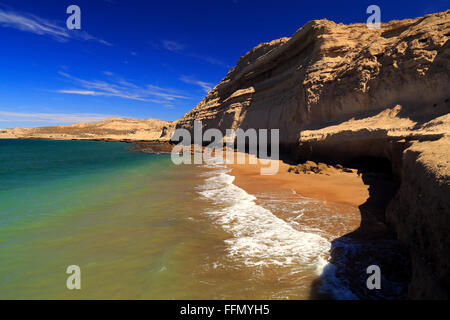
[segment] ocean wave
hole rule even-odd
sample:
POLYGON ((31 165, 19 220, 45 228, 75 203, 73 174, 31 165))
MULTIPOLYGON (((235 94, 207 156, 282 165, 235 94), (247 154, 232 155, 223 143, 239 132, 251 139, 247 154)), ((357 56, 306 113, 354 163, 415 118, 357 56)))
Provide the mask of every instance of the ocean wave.
MULTIPOLYGON (((257 266, 272 265, 304 268, 308 267, 317 268, 327 256, 331 245, 329 241, 317 234, 300 231, 296 230, 286 221, 277 217, 269 210, 255 203, 256 197, 233 184, 234 177, 228 174, 230 170, 217 159, 208 163, 208 168, 216 168, 210 171, 210 175, 198 189, 200 195, 216 204, 218 208, 207 213, 224 229, 232 234, 232 238, 225 240, 229 256, 241 260, 248 266, 257 266)), ((320 274, 321 270, 316 270, 320 274)))
MULTIPOLYGON (((279 266, 289 268, 289 274, 301 276, 303 270, 312 270, 320 281, 320 292, 336 299, 358 299, 351 290, 336 276, 337 267, 328 261, 331 244, 323 235, 320 229, 308 227, 300 224, 305 209, 292 210, 296 215, 290 219, 284 220, 279 218, 268 209, 257 204, 255 196, 249 194, 244 190, 233 184, 235 177, 228 173, 232 170, 227 168, 222 159, 214 158, 209 158, 204 166, 209 169, 201 174, 205 179, 204 183, 197 188, 198 193, 204 198, 214 203, 218 207, 205 213, 233 236, 225 241, 229 257, 242 262, 249 267, 279 266)), ((312 199, 303 199, 296 203, 306 205, 317 201, 312 199)))

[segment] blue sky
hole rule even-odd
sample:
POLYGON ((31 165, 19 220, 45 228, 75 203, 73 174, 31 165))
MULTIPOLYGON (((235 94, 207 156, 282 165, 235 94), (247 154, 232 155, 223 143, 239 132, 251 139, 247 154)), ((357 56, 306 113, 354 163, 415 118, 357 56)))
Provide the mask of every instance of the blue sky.
POLYGON ((205 1, 83 0, 0 0, 0 128, 25 127, 72 123, 83 121, 94 121, 112 116, 176 120, 190 110, 204 97, 208 90, 220 81, 241 56, 259 43, 291 35, 309 20, 324 18, 342 23, 363 22, 367 20, 366 8, 372 4, 380 5, 382 22, 394 19, 411 18, 449 9, 449 0, 413 1, 287 1, 213 0, 205 1), (67 6, 77 4, 81 9, 81 30, 66 29, 67 6))

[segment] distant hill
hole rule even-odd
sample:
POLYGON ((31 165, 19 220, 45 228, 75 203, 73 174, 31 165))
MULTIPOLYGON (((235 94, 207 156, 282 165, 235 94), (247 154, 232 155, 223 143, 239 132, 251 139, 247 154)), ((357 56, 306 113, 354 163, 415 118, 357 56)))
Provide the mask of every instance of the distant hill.
POLYGON ((171 136, 175 126, 174 122, 158 120, 159 119, 137 119, 112 117, 102 121, 91 123, 81 123, 64 126, 55 126, 32 128, 20 128, 0 130, 0 138, 28 138, 51 139, 70 140, 74 139, 79 140, 115 140, 119 141, 126 140, 134 141, 149 140, 169 140, 171 136))

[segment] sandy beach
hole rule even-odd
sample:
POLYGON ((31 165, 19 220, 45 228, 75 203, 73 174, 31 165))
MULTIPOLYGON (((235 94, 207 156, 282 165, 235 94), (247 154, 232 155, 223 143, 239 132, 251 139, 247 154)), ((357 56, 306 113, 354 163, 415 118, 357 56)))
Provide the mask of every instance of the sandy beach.
MULTIPOLYGON (((294 217, 301 211, 301 227, 294 224, 292 226, 300 231, 307 230, 318 233, 332 243, 329 255, 328 262, 336 266, 340 275, 344 278, 351 279, 346 286, 359 294, 366 294, 361 284, 365 278, 364 267, 373 263, 382 265, 393 270, 393 278, 408 279, 407 269, 403 251, 396 245, 395 238, 383 220, 384 213, 393 193, 394 183, 379 176, 370 179, 364 174, 359 175, 355 169, 350 172, 328 172, 324 174, 288 172, 290 165, 278 160, 279 168, 278 174, 272 175, 260 175, 261 164, 252 165, 246 160, 246 164, 229 164, 228 167, 232 169, 229 174, 235 177, 234 184, 256 197, 255 203, 271 210, 273 214, 279 218, 289 222, 296 221, 294 217), (363 249, 354 251, 350 254, 346 249, 348 243, 363 249), (269 206, 275 194, 277 201, 275 206, 269 206)), ((327 298, 314 289, 311 293, 310 298, 327 298)))
MULTIPOLYGON (((261 175, 261 168, 268 167, 267 163, 261 164, 258 158, 258 164, 250 164, 248 157, 254 157, 247 154, 245 164, 227 164, 233 170, 229 173, 235 177, 234 184, 243 189, 248 193, 256 196, 258 200, 264 200, 264 194, 268 192, 275 193, 279 199, 287 202, 298 201, 289 195, 294 194, 320 201, 334 213, 340 215, 345 226, 322 226, 330 232, 331 238, 340 236, 348 232, 358 230, 352 235, 361 238, 377 238, 385 235, 389 228, 384 221, 385 209, 395 193, 396 184, 391 180, 387 180, 379 176, 368 178, 361 175, 353 168, 345 172, 332 169, 322 174, 318 174, 310 172, 296 174, 287 170, 292 166, 280 160, 269 160, 278 162, 279 170, 275 175, 261 175)), ((327 218, 320 214, 323 219, 327 218)))
POLYGON ((261 167, 268 167, 259 163, 257 164, 248 164, 248 154, 246 164, 231 164, 227 165, 233 170, 229 173, 235 177, 234 183, 245 190, 250 194, 254 194, 269 190, 282 190, 286 191, 293 190, 298 194, 306 197, 328 202, 349 205, 356 208, 366 202, 369 196, 369 186, 364 184, 362 177, 355 172, 343 172, 328 174, 304 174, 306 173, 295 174, 287 171, 290 166, 282 161, 278 159, 279 167, 278 173, 274 175, 261 175, 260 172, 261 167))
MULTIPOLYGON (((370 186, 364 183, 362 176, 355 171, 349 172, 329 172, 325 174, 303 173, 296 174, 287 170, 292 166, 280 160, 269 160, 278 162, 279 170, 275 175, 260 175, 260 168, 269 166, 265 164, 249 164, 249 157, 254 157, 246 154, 246 164, 230 164, 226 165, 232 170, 228 173, 235 177, 234 184, 243 189, 248 193, 256 197, 256 203, 271 210, 277 217, 287 220, 292 219, 292 211, 304 206, 303 201, 309 199, 315 203, 313 207, 305 208, 303 212, 306 219, 301 222, 310 228, 318 228, 323 231, 326 238, 330 241, 357 230, 362 231, 361 226, 365 225, 362 210, 370 204, 369 212, 374 212, 375 208, 381 206, 383 201, 370 202, 370 186), (280 205, 274 207, 266 207, 270 200, 275 198, 280 205)), ((385 227, 383 223, 373 222, 367 225, 371 228, 364 228, 363 235, 380 235, 379 231, 385 232, 385 227)))

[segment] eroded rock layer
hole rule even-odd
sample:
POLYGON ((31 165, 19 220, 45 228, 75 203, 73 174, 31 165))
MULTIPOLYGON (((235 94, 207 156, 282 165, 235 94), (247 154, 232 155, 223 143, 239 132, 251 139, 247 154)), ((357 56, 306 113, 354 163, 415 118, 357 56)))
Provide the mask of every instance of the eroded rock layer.
POLYGON ((179 120, 178 127, 191 128, 193 120, 201 120, 205 126, 222 129, 233 128, 279 128, 283 144, 295 144, 300 140, 304 141, 309 138, 299 135, 306 130, 316 130, 357 117, 364 118, 374 113, 399 105, 404 106, 400 116, 414 114, 415 118, 431 118, 448 113, 449 107, 450 72, 449 68, 450 46, 448 39, 450 35, 450 11, 420 18, 386 23, 379 29, 370 30, 365 24, 345 25, 323 20, 309 22, 292 36, 259 45, 246 54, 218 85, 192 110, 179 120))
POLYGON ((450 131, 450 10, 418 18, 383 23, 381 29, 368 29, 365 24, 344 25, 325 20, 311 21, 289 38, 283 38, 259 45, 242 57, 226 76, 197 106, 176 122, 167 122, 153 119, 145 120, 112 118, 97 123, 26 129, 19 128, 0 131, 0 138, 95 139, 114 140, 169 140, 175 127, 192 131, 194 120, 202 121, 204 128, 219 128, 224 134, 226 129, 280 129, 281 150, 300 160, 314 160, 344 164, 361 158, 386 159, 390 161, 393 173, 400 177, 401 185, 387 209, 385 218, 394 228, 401 243, 410 253, 413 274, 408 294, 410 298, 450 298, 450 141, 448 136, 450 131))
POLYGON ((279 129, 281 149, 300 160, 313 160, 343 163, 363 158, 383 158, 391 161, 393 173, 399 177, 401 182, 399 190, 387 209, 386 219, 395 230, 401 243, 410 250, 413 274, 408 294, 410 298, 450 298, 450 164, 450 146, 448 136, 450 129, 450 10, 418 18, 384 23, 380 29, 368 29, 365 24, 344 25, 325 20, 310 21, 290 38, 284 38, 259 45, 242 57, 226 76, 197 106, 178 121, 177 127, 192 130, 195 119, 202 121, 204 128, 219 128, 224 134, 226 129, 279 129))

